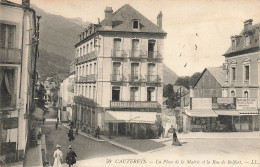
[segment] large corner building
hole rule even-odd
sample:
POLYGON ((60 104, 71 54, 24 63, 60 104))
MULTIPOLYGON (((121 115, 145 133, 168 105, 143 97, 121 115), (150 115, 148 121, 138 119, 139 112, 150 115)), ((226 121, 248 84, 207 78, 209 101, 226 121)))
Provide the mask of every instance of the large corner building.
POLYGON ((163 87, 163 58, 164 40, 167 34, 162 29, 162 12, 159 13, 157 19, 157 26, 128 4, 123 6, 114 13, 111 7, 105 8, 105 19, 97 24, 92 24, 81 33, 79 35, 79 40, 76 45, 75 68, 76 73, 75 88, 75 95, 74 99, 76 106, 73 112, 73 120, 77 125, 89 127, 93 129, 99 126, 102 131, 109 132, 118 135, 129 135, 140 128, 147 132, 156 121, 156 117, 161 111, 163 87))

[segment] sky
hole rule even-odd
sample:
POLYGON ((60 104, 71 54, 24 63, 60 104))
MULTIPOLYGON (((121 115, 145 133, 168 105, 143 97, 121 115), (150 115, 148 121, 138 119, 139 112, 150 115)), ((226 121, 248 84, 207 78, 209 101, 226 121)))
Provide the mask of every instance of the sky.
POLYGON ((196 72, 202 72, 205 67, 216 67, 221 66, 224 62, 224 58, 222 55, 227 51, 231 44, 230 36, 237 35, 243 30, 243 22, 248 19, 253 19, 253 24, 260 23, 260 0, 186 0, 119 0, 35 0, 31 0, 31 3, 51 14, 61 15, 70 18, 80 18, 84 21, 95 23, 97 23, 99 17, 102 21, 104 18, 104 10, 107 6, 111 6, 115 11, 125 4, 129 4, 150 20, 155 23, 157 22, 157 15, 161 10, 163 14, 163 30, 167 32, 167 36, 164 42, 164 63, 178 75, 181 76, 190 76, 196 72))

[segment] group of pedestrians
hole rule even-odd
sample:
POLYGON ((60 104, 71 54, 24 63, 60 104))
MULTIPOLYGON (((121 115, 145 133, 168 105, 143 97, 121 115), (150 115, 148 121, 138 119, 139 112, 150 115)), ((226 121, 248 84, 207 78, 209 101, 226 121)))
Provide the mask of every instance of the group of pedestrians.
MULTIPOLYGON (((62 167, 63 155, 63 154, 61 150, 61 146, 57 144, 56 147, 57 148, 54 153, 53 155, 54 159, 53 167, 62 167)), ((74 164, 76 164, 76 159, 77 155, 76 154, 72 149, 71 145, 69 145, 68 150, 66 156, 66 163, 70 166, 68 167, 73 167, 74 164)))

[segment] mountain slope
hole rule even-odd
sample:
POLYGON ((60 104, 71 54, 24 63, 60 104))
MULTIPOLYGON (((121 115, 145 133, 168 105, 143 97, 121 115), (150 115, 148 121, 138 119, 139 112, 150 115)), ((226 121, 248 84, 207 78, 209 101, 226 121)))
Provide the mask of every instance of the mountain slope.
POLYGON ((164 85, 173 84, 175 83, 178 77, 178 75, 167 66, 164 64, 163 69, 163 75, 164 85))

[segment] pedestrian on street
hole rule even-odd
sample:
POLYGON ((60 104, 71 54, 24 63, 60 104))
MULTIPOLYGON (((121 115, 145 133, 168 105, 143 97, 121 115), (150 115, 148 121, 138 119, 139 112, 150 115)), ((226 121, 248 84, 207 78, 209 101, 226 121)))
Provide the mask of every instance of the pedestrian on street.
POLYGON ((55 152, 54 153, 53 158, 54 156, 54 162, 53 167, 62 167, 63 154, 61 150, 60 151, 61 146, 57 144, 56 147, 57 148, 55 152))
POLYGON ((58 120, 55 125, 57 131, 58 127, 58 120))
POLYGON ((71 145, 68 147, 69 151, 67 152, 66 159, 66 163, 70 166, 68 167, 73 167, 74 164, 76 164, 76 159, 77 155, 76 154, 72 149, 71 145))
POLYGON ((179 141, 177 137, 176 131, 177 130, 173 129, 173 141, 172 145, 177 146, 181 146, 181 143, 179 141))
POLYGON ((78 136, 78 127, 76 127, 75 136, 78 136))
POLYGON ((75 138, 73 134, 73 130, 71 126, 68 134, 69 140, 70 141, 75 139, 75 138))
POLYGON ((96 137, 99 138, 100 132, 100 130, 99 125, 96 130, 96 137))
POLYGON ((45 116, 43 116, 42 122, 43 120, 43 125, 44 125, 46 120, 45 116))

